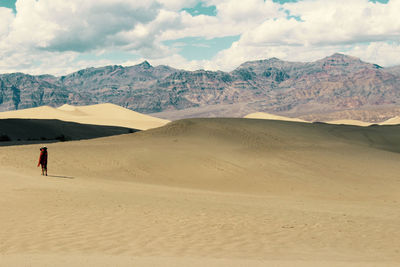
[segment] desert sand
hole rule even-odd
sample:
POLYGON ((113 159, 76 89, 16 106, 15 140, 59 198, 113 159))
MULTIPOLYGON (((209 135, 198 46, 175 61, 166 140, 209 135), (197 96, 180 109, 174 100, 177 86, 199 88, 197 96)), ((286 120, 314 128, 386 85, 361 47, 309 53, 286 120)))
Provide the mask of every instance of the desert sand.
POLYGON ((129 110, 114 104, 106 103, 105 104, 101 104, 85 106, 72 106, 66 104, 58 108, 55 108, 47 106, 43 106, 35 108, 4 112, 0 112, 0 119, 9 118, 36 119, 56 119, 65 121, 89 124, 126 127, 135 129, 144 130, 162 126, 169 122, 169 121, 150 116, 129 110))
POLYGON ((271 114, 263 112, 255 112, 247 115, 243 117, 245 118, 254 119, 258 119, 275 120, 286 121, 305 122, 309 122, 301 119, 288 117, 271 114))
MULTIPOLYGON (((298 118, 294 118, 276 115, 262 112, 255 112, 257 113, 252 113, 245 116, 244 118, 257 119, 276 120, 285 121, 289 121, 300 122, 309 123, 309 121, 303 120, 298 118)), ((342 125, 366 126, 369 126, 373 124, 371 123, 357 120, 343 119, 344 120, 339 120, 323 121, 324 123, 342 125)), ((381 125, 398 124, 400 123, 398 123, 385 123, 381 125)))
POLYGON ((0 147, 0 266, 398 266, 400 262, 400 126, 381 126, 367 127, 246 119, 192 119, 173 122, 163 127, 135 133, 89 140, 49 144, 49 176, 44 177, 36 167, 39 145, 0 147))
POLYGON ((385 121, 379 124, 384 125, 395 125, 400 124, 400 116, 396 116, 392 118, 385 121))
POLYGON ((336 124, 341 125, 339 124, 346 125, 362 126, 364 127, 372 125, 373 123, 366 122, 357 120, 353 120, 347 119, 346 120, 342 120, 326 121, 326 123, 332 124, 336 124))

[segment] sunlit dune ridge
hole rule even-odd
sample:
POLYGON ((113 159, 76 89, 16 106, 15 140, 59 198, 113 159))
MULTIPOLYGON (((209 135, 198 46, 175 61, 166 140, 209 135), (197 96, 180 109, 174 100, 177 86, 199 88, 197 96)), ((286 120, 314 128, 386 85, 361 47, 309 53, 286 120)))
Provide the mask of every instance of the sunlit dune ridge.
MULTIPOLYGON (((301 120, 303 119, 281 116, 267 113, 263 112, 255 112, 257 113, 252 113, 245 116, 244 117, 244 118, 255 119, 276 120, 284 121, 305 122, 309 123, 309 121, 301 120)), ((351 119, 339 119, 341 120, 323 121, 322 122, 330 124, 343 125, 364 126, 364 127, 369 126, 370 126, 374 123, 351 119)), ((400 116, 396 116, 384 122, 380 123, 380 125, 391 125, 400 124, 400 116)))
POLYGON ((383 125, 393 125, 400 124, 400 116, 396 116, 392 118, 387 120, 380 124, 383 125))
POLYGON ((58 108, 55 108, 47 106, 43 106, 34 108, 18 110, 14 111, 0 112, 0 119, 9 118, 49 119, 56 119, 80 123, 127 127, 142 130, 159 127, 164 125, 170 121, 161 119, 143 114, 109 103, 104 104, 101 104, 85 106, 72 106, 66 104, 58 108))
POLYGON ((336 124, 340 125, 341 124, 346 125, 363 126, 369 126, 373 124, 371 123, 358 120, 344 119, 340 120, 326 121, 326 123, 332 124, 336 124))
POLYGON ((301 119, 288 117, 271 114, 263 112, 255 112, 257 113, 252 113, 245 116, 243 117, 245 118, 254 119, 258 119, 275 120, 287 121, 304 122, 308 122, 306 121, 301 119))

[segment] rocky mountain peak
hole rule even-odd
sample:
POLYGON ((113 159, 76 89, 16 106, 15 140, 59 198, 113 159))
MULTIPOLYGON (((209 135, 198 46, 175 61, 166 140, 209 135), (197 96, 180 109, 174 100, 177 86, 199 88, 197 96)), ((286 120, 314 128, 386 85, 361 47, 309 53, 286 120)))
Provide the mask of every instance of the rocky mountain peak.
POLYGON ((179 70, 166 66, 152 66, 146 60, 140 64, 128 67, 118 66, 109 66, 85 69, 62 77, 55 77, 46 75, 36 76, 21 74, 0 74, 0 111, 26 108, 44 105, 58 106, 63 104, 84 105, 103 103, 113 103, 143 113, 168 112, 189 109, 207 109, 212 106, 215 111, 200 116, 216 116, 220 115, 239 116, 255 111, 274 113, 309 114, 318 112, 323 113, 354 109, 367 109, 379 107, 400 105, 400 68, 382 68, 377 65, 364 62, 357 58, 337 53, 323 59, 312 62, 290 62, 275 58, 245 62, 232 72, 198 70, 194 71, 179 70), (226 105, 235 109, 223 114, 226 105))
POLYGON ((326 58, 321 59, 321 61, 330 62, 328 61, 337 62, 355 62, 359 63, 362 62, 359 58, 347 55, 340 53, 334 53, 333 55, 325 57, 326 58))
POLYGON ((275 57, 273 57, 271 58, 262 60, 248 61, 244 63, 241 64, 236 70, 248 68, 255 69, 263 68, 276 65, 281 65, 284 61, 281 60, 275 57))
POLYGON ((338 68, 345 67, 353 67, 360 68, 371 67, 375 66, 375 65, 368 63, 367 63, 356 57, 351 56, 339 53, 332 54, 334 55, 329 56, 317 61, 317 63, 321 63, 323 66, 328 67, 334 67, 338 68))
POLYGON ((150 63, 146 60, 141 63, 137 65, 139 67, 144 69, 148 69, 153 68, 150 63))
POLYGON ((265 61, 272 62, 278 62, 283 61, 278 58, 274 57, 273 57, 268 59, 265 61))

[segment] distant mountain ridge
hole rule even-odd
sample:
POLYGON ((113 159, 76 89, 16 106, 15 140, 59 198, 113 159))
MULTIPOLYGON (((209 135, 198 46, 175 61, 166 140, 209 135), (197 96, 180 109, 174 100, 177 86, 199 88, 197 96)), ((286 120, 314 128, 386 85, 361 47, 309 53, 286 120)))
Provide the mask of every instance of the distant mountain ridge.
POLYGON ((364 62, 357 58, 341 54, 333 55, 314 62, 293 62, 283 61, 276 58, 246 62, 230 72, 198 70, 194 71, 179 70, 168 66, 153 67, 146 61, 140 64, 128 67, 118 66, 108 66, 97 68, 87 68, 65 76, 57 77, 49 75, 34 76, 20 73, 4 74, 0 75, 0 111, 28 108, 45 105, 58 106, 65 104, 78 105, 88 105, 109 102, 143 113, 155 113, 164 118, 180 118, 200 115, 204 117, 226 116, 240 117, 252 112, 265 112, 293 116, 311 116, 314 120, 319 118, 314 114, 342 114, 341 111, 352 110, 372 110, 377 108, 383 111, 377 116, 368 118, 373 121, 389 119, 383 114, 389 109, 391 114, 400 107, 400 67, 384 68, 378 65, 364 62))

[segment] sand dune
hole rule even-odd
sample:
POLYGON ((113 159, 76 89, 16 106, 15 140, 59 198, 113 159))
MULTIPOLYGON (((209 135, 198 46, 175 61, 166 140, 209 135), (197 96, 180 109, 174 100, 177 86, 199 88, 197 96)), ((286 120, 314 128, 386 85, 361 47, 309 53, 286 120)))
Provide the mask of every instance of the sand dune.
POLYGON ((58 108, 53 108, 48 106, 44 106, 35 108, 12 111, 4 112, 0 112, 0 118, 19 118, 42 119, 55 119, 86 124, 106 125, 111 126, 117 126, 143 130, 162 126, 169 122, 169 121, 153 117, 135 112, 116 105, 106 103, 108 104, 100 104, 88 106, 78 106, 64 105, 58 108))
POLYGON ((288 121, 303 122, 307 122, 307 121, 296 118, 293 118, 276 115, 262 112, 255 112, 257 113, 252 113, 245 116, 243 117, 245 118, 254 119, 258 119, 275 120, 288 121))
POLYGON ((396 125, 400 124, 400 116, 397 116, 380 123, 382 125, 396 125))
POLYGON ((363 126, 363 127, 372 125, 372 123, 360 121, 358 120, 349 120, 351 119, 346 120, 344 119, 342 120, 326 121, 326 123, 332 124, 336 124, 340 125, 341 124, 346 125, 363 126))
MULTIPOLYGON (((252 113, 245 116, 244 118, 259 119, 273 120, 288 121, 301 122, 305 122, 309 123, 309 121, 306 121, 298 118, 294 118, 276 115, 262 112, 255 112, 257 113, 252 113)), ((331 124, 335 124, 339 125, 341 124, 345 125, 364 126, 368 126, 372 125, 372 123, 355 120, 345 119, 343 120, 323 121, 326 123, 331 124)), ((388 123, 391 124, 395 124, 393 123, 388 123)))
POLYGON ((0 147, 0 218, 0 266, 20 265, 25 266, 61 266, 89 264, 97 266, 271 266, 398 266, 400 262, 400 234, 398 230, 400 201, 400 126, 384 126, 362 127, 339 125, 299 123, 281 121, 242 119, 194 119, 174 122, 160 128, 131 134, 91 140, 49 144, 49 177, 41 177, 35 165, 38 156, 37 145, 0 147))

